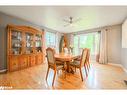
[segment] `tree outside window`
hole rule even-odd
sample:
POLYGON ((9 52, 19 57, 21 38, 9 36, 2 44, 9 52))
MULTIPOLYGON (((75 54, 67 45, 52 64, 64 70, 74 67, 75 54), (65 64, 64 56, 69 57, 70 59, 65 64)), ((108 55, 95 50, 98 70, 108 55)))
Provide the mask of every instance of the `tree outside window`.
POLYGON ((89 48, 91 53, 91 55, 97 55, 95 54, 99 51, 97 51, 99 46, 99 37, 97 32, 93 33, 91 33, 85 34, 75 35, 74 38, 74 53, 77 54, 82 52, 80 51, 84 48, 89 48))

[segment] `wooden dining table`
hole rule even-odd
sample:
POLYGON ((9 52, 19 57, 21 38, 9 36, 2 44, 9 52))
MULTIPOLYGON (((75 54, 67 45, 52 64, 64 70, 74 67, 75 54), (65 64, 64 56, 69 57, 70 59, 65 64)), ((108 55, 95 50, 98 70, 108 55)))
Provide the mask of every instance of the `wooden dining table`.
POLYGON ((79 57, 81 56, 77 54, 71 54, 59 53, 60 54, 55 54, 55 59, 63 62, 66 64, 67 64, 67 72, 70 72, 70 62, 73 60, 78 58, 79 57))

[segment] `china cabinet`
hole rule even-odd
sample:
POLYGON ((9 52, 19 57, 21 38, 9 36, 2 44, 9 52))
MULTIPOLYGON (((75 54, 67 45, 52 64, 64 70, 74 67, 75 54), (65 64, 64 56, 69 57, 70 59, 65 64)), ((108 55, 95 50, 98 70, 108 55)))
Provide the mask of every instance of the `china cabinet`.
POLYGON ((41 31, 34 28, 33 27, 25 26, 8 25, 7 27, 8 35, 8 46, 7 50, 8 49, 7 55, 8 61, 7 59, 8 70, 9 72, 12 71, 20 70, 26 68, 37 65, 37 64, 41 64, 43 63, 43 59, 44 55, 43 56, 44 48, 43 42, 44 36, 44 31, 41 31))

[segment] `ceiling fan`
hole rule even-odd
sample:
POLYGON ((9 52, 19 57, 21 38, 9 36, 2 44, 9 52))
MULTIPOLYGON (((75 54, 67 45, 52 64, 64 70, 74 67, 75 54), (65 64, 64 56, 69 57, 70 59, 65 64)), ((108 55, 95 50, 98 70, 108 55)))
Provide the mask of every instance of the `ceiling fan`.
POLYGON ((64 27, 72 25, 72 24, 77 22, 81 20, 81 18, 73 20, 73 17, 70 16, 68 20, 63 19, 65 20, 62 21, 69 23, 67 24, 65 24, 64 27))

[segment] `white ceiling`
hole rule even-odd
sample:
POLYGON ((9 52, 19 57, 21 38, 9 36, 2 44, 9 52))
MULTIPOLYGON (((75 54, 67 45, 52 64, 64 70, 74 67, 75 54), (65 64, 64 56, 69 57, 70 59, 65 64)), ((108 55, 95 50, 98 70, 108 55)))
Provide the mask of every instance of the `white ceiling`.
POLYGON ((66 33, 73 32, 90 29, 100 27, 117 24, 119 24, 123 22, 127 16, 127 7, 123 6, 99 6, 101 7, 93 6, 50 6, 52 7, 46 6, 0 6, 0 11, 1 11, 7 14, 18 17, 23 19, 34 23, 38 25, 44 26, 52 29, 57 30, 57 31, 66 33), (68 24, 62 20, 64 19, 68 19, 69 16, 75 17, 73 18, 76 19, 82 18, 81 19, 79 22, 73 24, 73 26, 70 26, 64 27, 65 24, 68 24))

